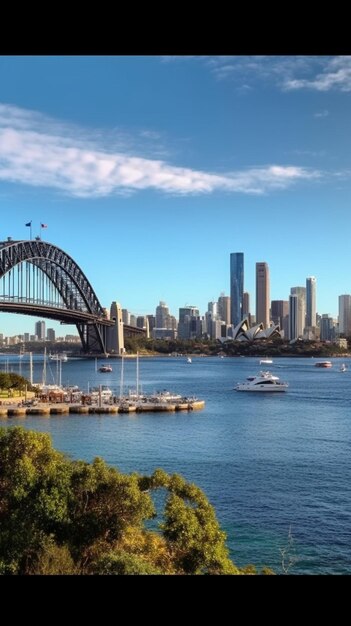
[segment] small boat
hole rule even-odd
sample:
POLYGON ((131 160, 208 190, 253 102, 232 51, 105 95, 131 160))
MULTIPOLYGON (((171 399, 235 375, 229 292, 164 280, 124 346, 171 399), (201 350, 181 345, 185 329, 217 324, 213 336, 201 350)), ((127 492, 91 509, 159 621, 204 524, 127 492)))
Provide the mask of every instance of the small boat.
POLYGON ((259 363, 262 364, 273 364, 273 360, 266 358, 265 359, 261 359, 259 363))
POLYGON ((99 372, 104 373, 112 372, 113 370, 111 366, 109 365, 103 365, 99 367, 99 372))
POLYGON ((67 354, 64 352, 60 353, 53 354, 49 353, 49 357, 48 355, 49 360, 67 362, 68 360, 67 354))
POLYGON ((189 356, 187 359, 187 363, 192 363, 192 360, 189 356))
POLYGON ((342 363, 340 367, 340 371, 339 369, 340 372, 345 372, 347 371, 347 367, 346 367, 345 363, 342 363))
POLYGON ((237 391, 264 392, 285 392, 289 385, 285 382, 281 382, 279 378, 273 375, 268 371, 262 371, 256 376, 249 376, 245 381, 247 382, 239 383, 233 388, 237 391))
POLYGON ((332 363, 329 361, 320 361, 315 363, 315 367, 322 368, 330 368, 332 367, 332 363))

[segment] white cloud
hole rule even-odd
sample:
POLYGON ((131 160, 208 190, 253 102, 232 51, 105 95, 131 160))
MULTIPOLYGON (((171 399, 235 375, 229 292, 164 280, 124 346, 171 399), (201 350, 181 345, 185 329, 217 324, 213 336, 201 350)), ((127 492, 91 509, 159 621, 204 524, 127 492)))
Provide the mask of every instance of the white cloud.
POLYGON ((316 178, 320 176, 319 172, 296 166, 271 165, 221 174, 174 166, 163 160, 133 156, 125 151, 114 151, 100 134, 85 136, 83 131, 43 116, 37 113, 9 105, 0 105, 0 180, 31 185, 55 188, 71 195, 81 197, 100 197, 120 193, 129 193, 147 189, 152 189, 171 194, 189 195, 221 191, 251 194, 261 194, 276 189, 283 189, 300 180, 316 178))
POLYGON ((327 91, 334 89, 344 92, 348 92, 351 91, 351 56, 340 56, 327 59, 321 72, 320 72, 315 76, 307 78, 299 78, 289 79, 285 81, 284 85, 286 90, 313 89, 319 91, 327 91))
POLYGON ((246 86, 252 87, 252 82, 271 82, 284 91, 290 91, 304 89, 310 89, 325 92, 333 89, 345 92, 351 91, 351 56, 282 56, 200 56, 168 57, 167 61, 177 62, 181 60, 202 63, 219 80, 231 80, 236 82, 239 88, 246 86))
POLYGON ((316 112, 314 115, 314 117, 319 118, 324 118, 330 115, 328 110, 321 110, 323 111, 316 112))

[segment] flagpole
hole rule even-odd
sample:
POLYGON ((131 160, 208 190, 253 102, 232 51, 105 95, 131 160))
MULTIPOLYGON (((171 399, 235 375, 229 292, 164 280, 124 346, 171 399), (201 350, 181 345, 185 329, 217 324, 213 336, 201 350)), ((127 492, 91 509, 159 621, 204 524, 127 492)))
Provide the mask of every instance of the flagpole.
POLYGON ((41 222, 40 224, 40 233, 39 234, 41 240, 41 222))
POLYGON ((30 226, 30 240, 32 240, 32 221, 31 219, 30 226))

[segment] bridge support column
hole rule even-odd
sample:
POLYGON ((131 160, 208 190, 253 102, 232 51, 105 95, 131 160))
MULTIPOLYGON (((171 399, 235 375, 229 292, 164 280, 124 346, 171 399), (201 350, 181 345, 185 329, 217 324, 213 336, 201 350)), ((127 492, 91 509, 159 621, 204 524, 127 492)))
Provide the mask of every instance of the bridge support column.
POLYGON ((121 355, 125 352, 124 343, 124 337, 122 316, 122 312, 120 304, 116 302, 112 302, 110 309, 110 319, 115 322, 114 326, 108 327, 106 329, 107 333, 106 338, 106 348, 108 353, 114 354, 121 355))

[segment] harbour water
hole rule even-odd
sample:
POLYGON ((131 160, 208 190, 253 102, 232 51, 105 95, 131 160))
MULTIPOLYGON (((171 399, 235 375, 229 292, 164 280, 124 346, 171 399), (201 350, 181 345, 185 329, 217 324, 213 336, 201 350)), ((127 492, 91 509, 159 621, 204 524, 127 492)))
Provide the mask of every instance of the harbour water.
MULTIPOLYGON (((296 560, 289 573, 351 574, 351 359, 331 359, 334 367, 325 370, 314 367, 314 359, 292 358, 275 358, 269 370, 290 384, 286 394, 237 393, 233 390, 234 384, 263 370, 258 358, 193 358, 190 365, 185 357, 140 358, 140 381, 145 392, 167 389, 187 396, 195 395, 207 401, 204 411, 188 413, 150 413, 123 415, 77 415, 0 419, 0 426, 20 424, 28 428, 50 433, 55 446, 72 457, 90 460, 98 455, 124 472, 150 473, 157 467, 180 473, 203 488, 214 507, 222 526, 227 533, 231 557, 240 567, 250 563, 258 566, 267 565, 280 574, 282 561, 280 550, 286 548, 290 528, 296 560), (338 370, 342 361, 350 368, 344 374, 338 370)), ((113 373, 95 372, 95 361, 71 359, 62 364, 62 383, 84 388, 105 384, 119 395, 121 361, 111 360, 113 373)), ((0 370, 9 369, 25 376, 29 374, 28 356, 16 356, 0 356, 0 370)), ((124 359, 124 389, 135 387, 135 359, 124 359)), ((34 357, 34 381, 41 381, 42 357, 34 357)), ((47 383, 55 383, 56 365, 47 370, 47 383)))

